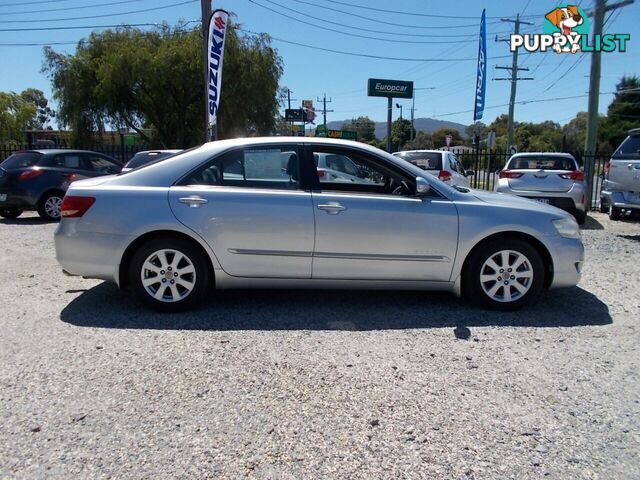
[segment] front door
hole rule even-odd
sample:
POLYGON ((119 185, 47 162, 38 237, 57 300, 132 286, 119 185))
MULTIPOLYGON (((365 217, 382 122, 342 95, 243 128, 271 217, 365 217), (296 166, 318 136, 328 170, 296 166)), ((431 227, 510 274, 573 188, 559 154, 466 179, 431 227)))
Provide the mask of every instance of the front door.
POLYGON ((248 277, 310 278, 314 235, 314 220, 310 193, 302 190, 299 175, 299 156, 298 147, 294 145, 278 146, 271 145, 241 148, 216 157, 170 189, 169 203, 178 220, 201 236, 213 250, 224 271, 233 276, 248 277))
POLYGON ((430 197, 416 198, 412 192, 415 180, 385 160, 363 152, 312 146, 314 155, 336 154, 349 157, 359 167, 360 177, 352 181, 320 175, 320 192, 313 192, 313 203, 316 226, 316 239, 313 261, 313 278, 336 279, 449 281, 457 247, 458 223, 457 210, 451 201, 436 194, 430 197))

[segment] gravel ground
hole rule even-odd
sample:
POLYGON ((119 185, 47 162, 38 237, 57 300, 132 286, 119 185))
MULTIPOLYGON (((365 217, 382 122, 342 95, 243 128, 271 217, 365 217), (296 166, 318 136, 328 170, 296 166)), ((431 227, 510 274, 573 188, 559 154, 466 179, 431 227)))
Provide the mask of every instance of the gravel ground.
POLYGON ((148 312, 110 284, 63 276, 55 260, 51 237, 55 227, 32 216, 0 224, 0 289, 2 301, 0 320, 0 478, 255 478, 264 479, 521 478, 640 478, 640 286, 640 222, 609 222, 606 216, 594 212, 583 233, 588 255, 580 287, 545 293, 538 304, 517 313, 492 313, 469 307, 451 295, 402 292, 235 291, 218 294, 209 306, 188 314, 161 315, 148 312))

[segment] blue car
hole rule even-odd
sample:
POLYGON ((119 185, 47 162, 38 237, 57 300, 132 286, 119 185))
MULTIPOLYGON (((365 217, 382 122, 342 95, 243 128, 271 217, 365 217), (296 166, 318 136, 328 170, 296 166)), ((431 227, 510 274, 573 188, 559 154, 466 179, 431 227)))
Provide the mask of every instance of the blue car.
POLYGON ((62 200, 70 184, 75 180, 119 173, 123 165, 112 158, 97 152, 79 150, 46 149, 42 150, 29 150, 16 152, 4 160, 0 165, 0 217, 14 219, 27 210, 36 210, 42 218, 49 220, 59 220, 62 200))

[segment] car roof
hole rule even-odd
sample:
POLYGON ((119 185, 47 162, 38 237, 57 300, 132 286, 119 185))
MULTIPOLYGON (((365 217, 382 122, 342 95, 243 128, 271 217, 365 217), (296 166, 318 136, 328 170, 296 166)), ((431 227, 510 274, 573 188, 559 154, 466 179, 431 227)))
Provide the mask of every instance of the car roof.
POLYGON ((153 149, 151 150, 147 150, 136 152, 136 155, 139 154, 162 153, 177 153, 183 151, 180 149, 153 149))
POLYGON ((72 153, 101 153, 97 152, 88 150, 68 149, 50 149, 37 149, 23 150, 14 153, 32 153, 49 154, 72 153))
POLYGON ((422 149, 418 150, 406 150, 395 152, 392 154, 412 153, 434 153, 443 154, 441 153, 450 152, 447 150, 443 150, 425 149, 422 149))
POLYGON ((509 158, 524 157, 537 157, 543 156, 563 157, 572 159, 576 160, 571 154, 563 152, 524 152, 520 153, 516 153, 509 158))

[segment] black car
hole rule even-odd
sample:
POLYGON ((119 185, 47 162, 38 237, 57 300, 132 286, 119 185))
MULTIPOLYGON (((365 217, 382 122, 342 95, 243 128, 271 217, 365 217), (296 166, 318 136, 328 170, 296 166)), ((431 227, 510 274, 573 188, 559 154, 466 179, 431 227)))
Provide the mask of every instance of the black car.
POLYGON ((121 173, 125 173, 136 168, 161 160, 165 159, 182 151, 173 149, 171 150, 151 150, 138 152, 125 164, 121 173))
POLYGON ((97 152, 79 150, 45 149, 43 150, 28 150, 16 152, 0 163, 0 216, 6 218, 17 218, 24 210, 37 210, 41 217, 50 220, 60 219, 60 207, 65 193, 72 181, 80 179, 118 173, 122 170, 122 164, 112 158, 97 152))

